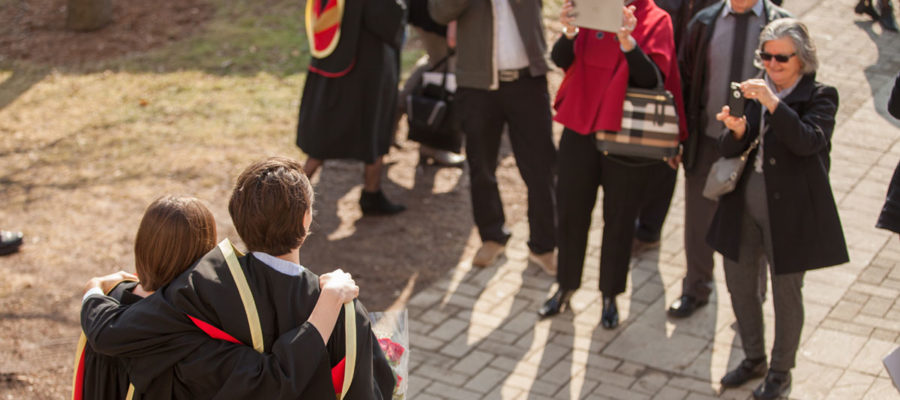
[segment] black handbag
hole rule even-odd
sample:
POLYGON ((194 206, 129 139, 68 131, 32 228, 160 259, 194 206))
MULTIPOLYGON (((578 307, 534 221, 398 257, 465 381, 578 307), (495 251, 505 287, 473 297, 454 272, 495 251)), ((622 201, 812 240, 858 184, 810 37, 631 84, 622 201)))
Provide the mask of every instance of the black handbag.
POLYGON ((622 126, 619 132, 600 131, 595 133, 597 149, 605 154, 610 154, 661 160, 667 160, 679 154, 679 125, 677 109, 674 97, 664 86, 660 73, 656 70, 658 86, 653 89, 627 88, 623 107, 622 126))
POLYGON ((448 60, 453 54, 452 49, 448 55, 437 62, 429 71, 434 72, 443 67, 443 72, 440 85, 430 83, 421 85, 406 97, 407 113, 407 118, 409 129, 408 138, 418 142, 432 147, 457 153, 461 151, 462 139, 458 125, 452 115, 454 93, 447 88, 448 66, 448 60))

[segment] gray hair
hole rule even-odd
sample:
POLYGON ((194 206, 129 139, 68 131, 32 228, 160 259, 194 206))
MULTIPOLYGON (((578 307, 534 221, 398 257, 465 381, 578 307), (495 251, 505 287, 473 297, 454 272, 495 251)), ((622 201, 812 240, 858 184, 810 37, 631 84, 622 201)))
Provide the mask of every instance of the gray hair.
POLYGON ((758 52, 762 52, 766 42, 787 37, 791 39, 796 50, 796 55, 801 63, 801 73, 806 74, 816 72, 818 65, 818 61, 816 47, 805 24, 796 19, 791 18, 775 19, 764 27, 759 38, 759 47, 754 60, 754 65, 762 70, 764 67, 758 52))

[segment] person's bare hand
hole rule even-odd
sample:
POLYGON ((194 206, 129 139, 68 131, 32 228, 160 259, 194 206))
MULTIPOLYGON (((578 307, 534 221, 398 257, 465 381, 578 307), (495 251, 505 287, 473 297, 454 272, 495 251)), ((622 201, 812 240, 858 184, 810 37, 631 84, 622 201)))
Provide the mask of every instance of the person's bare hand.
POLYGON ((457 21, 454 20, 448 23, 447 28, 446 40, 449 48, 455 49, 457 44, 457 21))
POLYGON ((682 159, 682 154, 678 154, 675 156, 670 158, 666 161, 669 167, 673 169, 673 170, 677 170, 678 169, 678 165, 681 163, 682 159))
POLYGON ((747 122, 745 117, 735 117, 730 115, 730 107, 726 105, 722 107, 721 113, 716 114, 716 119, 723 122, 728 129, 732 131, 735 139, 741 140, 746 131, 746 126, 747 122))
POLYGON ((764 80, 756 78, 758 79, 750 79, 741 83, 741 89, 743 94, 746 99, 755 99, 769 110, 770 113, 774 111, 778 104, 779 100, 775 94, 771 90, 764 80))
POLYGON ((574 6, 571 0, 567 0, 563 5, 560 14, 560 23, 564 26, 565 30, 570 31, 574 31, 575 27, 574 25, 575 17, 574 10, 574 6))
POLYGON ((138 277, 136 275, 123 271, 118 272, 99 277, 94 277, 87 282, 84 288, 84 293, 93 288, 99 288, 103 293, 107 293, 113 289, 117 284, 127 280, 134 281, 138 281, 138 277))
POLYGON ((637 23, 637 19, 634 14, 635 6, 630 6, 624 7, 623 5, 623 23, 617 34, 620 44, 625 51, 630 51, 635 47, 631 39, 631 34, 634 30, 637 23))
POLYGON ((349 302, 358 297, 359 292, 359 288, 355 283, 350 274, 338 269, 332 272, 324 274, 319 277, 319 281, 321 290, 321 296, 326 296, 333 299, 341 304, 349 302))

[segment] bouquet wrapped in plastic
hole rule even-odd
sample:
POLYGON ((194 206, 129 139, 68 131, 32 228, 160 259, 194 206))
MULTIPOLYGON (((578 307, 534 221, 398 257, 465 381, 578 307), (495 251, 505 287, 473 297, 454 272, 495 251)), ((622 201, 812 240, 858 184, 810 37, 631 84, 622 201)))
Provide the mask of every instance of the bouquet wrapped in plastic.
POLYGON ((372 328, 385 355, 394 373, 397 382, 393 394, 393 400, 402 400, 406 398, 408 383, 409 343, 408 318, 407 309, 397 311, 375 312, 370 313, 370 318, 372 322, 372 328))

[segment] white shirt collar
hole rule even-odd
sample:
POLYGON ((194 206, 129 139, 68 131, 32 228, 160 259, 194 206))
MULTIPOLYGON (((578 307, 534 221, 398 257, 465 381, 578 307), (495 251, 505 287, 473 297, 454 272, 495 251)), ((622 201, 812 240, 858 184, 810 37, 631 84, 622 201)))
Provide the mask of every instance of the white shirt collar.
MULTIPOLYGON (((758 16, 762 15, 763 11, 763 0, 758 0, 754 6, 749 10, 758 16)), ((724 17, 734 12, 731 4, 731 0, 727 0, 722 12, 722 16, 724 17)))
POLYGON ((263 252, 251 252, 255 257, 271 268, 283 274, 290 276, 299 276, 304 269, 304 266, 288 261, 284 260, 263 252))

